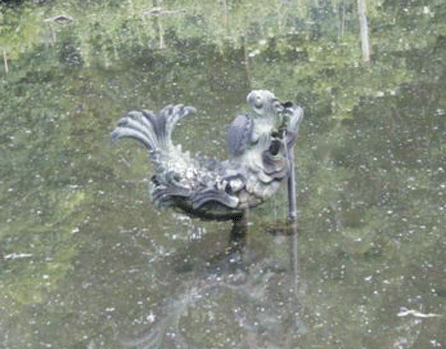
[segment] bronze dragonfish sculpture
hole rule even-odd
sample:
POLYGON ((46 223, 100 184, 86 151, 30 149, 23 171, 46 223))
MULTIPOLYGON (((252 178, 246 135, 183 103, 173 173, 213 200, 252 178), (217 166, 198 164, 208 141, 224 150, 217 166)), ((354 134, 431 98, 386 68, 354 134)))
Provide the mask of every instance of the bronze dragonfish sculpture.
POLYGON ((228 131, 228 148, 231 158, 227 160, 219 160, 196 156, 192 158, 188 152, 183 152, 180 145, 174 145, 171 138, 173 129, 179 120, 195 112, 195 107, 180 105, 168 105, 157 114, 149 110, 133 111, 118 121, 116 129, 112 133, 112 139, 129 138, 136 139, 146 146, 154 167, 154 173, 150 182, 149 194, 157 207, 171 207, 176 208, 191 216, 215 220, 238 220, 248 208, 257 206, 272 196, 289 173, 289 167, 287 154, 292 151, 303 116, 303 109, 291 102, 280 103, 271 92, 264 90, 256 90, 249 93, 246 100, 252 109, 247 113, 239 115, 230 125, 228 131))

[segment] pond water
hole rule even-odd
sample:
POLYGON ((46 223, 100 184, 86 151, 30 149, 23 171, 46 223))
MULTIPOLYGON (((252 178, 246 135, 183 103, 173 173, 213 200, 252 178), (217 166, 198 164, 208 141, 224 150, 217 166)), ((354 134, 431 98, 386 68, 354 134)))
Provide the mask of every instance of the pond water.
MULTIPOLYGON (((258 58, 247 65, 242 51, 235 50, 225 56, 212 51, 195 56, 192 49, 177 61, 162 53, 136 62, 127 69, 42 67, 2 79, 2 100, 0 224, 0 346, 4 348, 428 348, 446 347, 446 246, 445 165, 446 104, 444 79, 395 86, 384 93, 359 99, 350 118, 335 118, 329 103, 299 87, 291 63, 258 58), (147 188, 152 169, 145 149, 131 139, 112 144, 109 137, 118 119, 131 109, 158 109, 171 102, 196 106, 198 113, 181 121, 174 133, 174 142, 190 152, 226 159, 226 127, 240 111, 246 110, 245 97, 254 88, 272 89, 281 100, 292 100, 303 104, 306 114, 295 150, 298 186, 298 232, 292 233, 287 225, 283 188, 271 201, 249 212, 248 242, 236 267, 228 267, 224 260, 231 224, 226 222, 201 222, 171 210, 158 211, 149 201, 147 188)), ((351 74, 363 75, 360 67, 351 74)))

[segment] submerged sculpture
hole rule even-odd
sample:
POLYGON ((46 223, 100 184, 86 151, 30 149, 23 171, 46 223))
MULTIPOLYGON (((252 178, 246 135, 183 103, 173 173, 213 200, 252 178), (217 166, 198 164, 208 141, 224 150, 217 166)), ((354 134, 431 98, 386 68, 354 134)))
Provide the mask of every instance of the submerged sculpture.
POLYGON ((230 124, 228 135, 228 149, 232 159, 223 161, 199 157, 191 157, 189 152, 182 152, 181 145, 174 145, 170 137, 177 122, 184 117, 195 112, 195 107, 179 105, 168 105, 156 115, 150 110, 133 111, 118 121, 118 125, 112 134, 112 139, 133 138, 141 142, 147 147, 154 166, 154 171, 149 190, 152 200, 156 206, 177 208, 189 215, 205 219, 239 221, 246 209, 259 205, 275 193, 281 181, 286 178, 289 170, 288 155, 297 137, 298 128, 303 116, 303 109, 290 102, 281 104, 271 92, 263 90, 250 92, 247 99, 253 111, 239 116, 230 124))

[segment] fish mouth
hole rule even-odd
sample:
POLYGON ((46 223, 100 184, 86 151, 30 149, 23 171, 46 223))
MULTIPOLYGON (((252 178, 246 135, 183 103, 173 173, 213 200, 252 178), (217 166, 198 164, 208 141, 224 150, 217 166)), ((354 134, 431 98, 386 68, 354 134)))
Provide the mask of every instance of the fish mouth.
POLYGON ((286 107, 285 106, 286 103, 280 103, 276 98, 273 103, 273 107, 276 111, 277 112, 283 112, 286 107))

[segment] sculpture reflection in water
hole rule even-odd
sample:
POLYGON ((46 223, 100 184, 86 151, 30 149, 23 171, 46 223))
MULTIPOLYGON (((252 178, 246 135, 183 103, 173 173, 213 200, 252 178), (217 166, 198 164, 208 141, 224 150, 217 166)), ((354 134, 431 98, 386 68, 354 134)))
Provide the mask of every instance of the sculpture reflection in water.
POLYGON ((155 304, 150 307, 149 315, 141 315, 135 318, 129 334, 116 333, 118 340, 125 347, 141 349, 200 348, 297 348, 300 336, 307 331, 300 315, 301 307, 289 300, 295 298, 290 273, 285 272, 270 260, 265 260, 260 263, 252 263, 247 271, 239 270, 231 274, 217 275, 213 274, 191 281, 192 286, 186 287, 182 286, 183 291, 171 298, 166 297, 161 304, 155 304))
POLYGON ((303 109, 291 102, 280 103, 271 92, 264 90, 256 90, 248 93, 247 100, 251 107, 249 113, 238 116, 231 124, 228 131, 228 151, 232 158, 224 161, 202 157, 191 157, 189 152, 183 152, 180 145, 173 145, 171 137, 173 129, 179 120, 195 112, 195 107, 179 105, 168 105, 161 110, 158 115, 148 110, 130 112, 127 116, 119 120, 117 127, 112 134, 112 139, 133 138, 141 142, 147 147, 154 167, 154 171, 149 190, 152 201, 158 207, 172 207, 178 209, 191 216, 212 220, 230 220, 234 222, 230 238, 231 242, 240 242, 245 238, 246 217, 245 213, 248 208, 258 206, 274 194, 283 180, 288 177, 290 167, 288 154, 292 153, 292 147, 296 140, 299 126, 303 118, 303 109))

